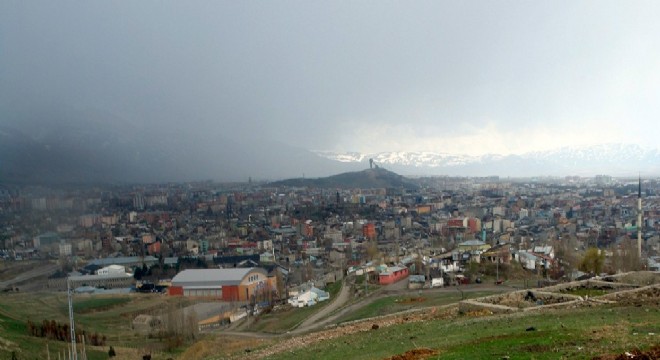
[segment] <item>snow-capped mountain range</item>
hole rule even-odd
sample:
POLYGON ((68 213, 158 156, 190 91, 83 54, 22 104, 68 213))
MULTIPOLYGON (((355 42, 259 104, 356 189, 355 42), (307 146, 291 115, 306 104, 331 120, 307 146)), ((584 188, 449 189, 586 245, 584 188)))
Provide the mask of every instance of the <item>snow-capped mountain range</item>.
POLYGON ((638 174, 660 175, 660 150, 653 148, 647 148, 634 144, 602 144, 600 145, 558 148, 554 150, 533 152, 517 155, 504 155, 490 154, 478 156, 429 152, 400 152, 360 153, 356 152, 338 153, 323 151, 315 151, 319 156, 346 163, 368 163, 370 158, 378 165, 406 174, 425 175, 464 175, 475 176, 498 175, 506 176, 567 175, 587 175, 606 174, 622 176, 638 174))

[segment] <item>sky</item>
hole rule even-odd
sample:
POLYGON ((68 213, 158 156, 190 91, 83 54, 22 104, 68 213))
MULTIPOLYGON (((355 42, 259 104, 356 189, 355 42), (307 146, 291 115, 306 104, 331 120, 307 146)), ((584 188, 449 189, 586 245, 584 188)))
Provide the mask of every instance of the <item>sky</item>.
MULTIPOLYGON (((144 127, 189 133, 219 133, 246 142, 259 137, 279 140, 305 149, 343 152, 420 151, 465 154, 516 154, 557 148, 605 143, 635 143, 656 149, 660 131, 660 1, 204 1, 6 1, 0 2, 0 94, 19 96, 25 103, 46 106, 62 105, 85 111, 99 111, 144 127)), ((8 125, 21 119, 5 112, 0 120, 8 125)))

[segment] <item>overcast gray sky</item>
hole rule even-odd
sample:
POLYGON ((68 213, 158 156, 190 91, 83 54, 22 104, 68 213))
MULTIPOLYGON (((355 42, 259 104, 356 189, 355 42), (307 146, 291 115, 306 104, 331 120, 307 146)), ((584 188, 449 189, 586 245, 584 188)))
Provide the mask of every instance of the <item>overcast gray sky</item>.
MULTIPOLYGON (((21 93, 34 102, 59 103, 81 109, 108 112, 135 123, 174 130, 219 131, 247 140, 254 136, 271 136, 313 150, 354 151, 427 151, 476 154, 489 153, 509 154, 567 146, 612 142, 633 142, 655 148, 660 134, 660 1, 171 1, 7 1, 0 1, 0 93, 21 93)), ((11 121, 11 114, 1 114, 5 122, 11 121)))

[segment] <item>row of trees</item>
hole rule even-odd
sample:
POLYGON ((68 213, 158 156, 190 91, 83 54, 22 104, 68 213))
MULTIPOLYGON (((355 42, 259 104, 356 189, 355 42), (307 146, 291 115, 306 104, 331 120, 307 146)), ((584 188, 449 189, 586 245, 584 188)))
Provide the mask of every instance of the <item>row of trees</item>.
POLYGON ((161 317, 163 321, 162 327, 156 336, 164 343, 165 347, 168 351, 175 349, 187 342, 196 340, 199 333, 198 322, 198 317, 193 305, 187 309, 182 308, 183 303, 176 304, 170 303, 168 307, 163 309, 167 315, 161 317))
MULTIPOLYGON (((52 340, 69 342, 71 340, 71 336, 69 324, 61 324, 54 320, 43 320, 40 325, 29 320, 27 322, 27 331, 30 336, 46 338, 52 340)), ((83 337, 85 338, 85 342, 94 346, 104 346, 106 342, 106 336, 96 333, 89 333, 76 329, 76 341, 81 342, 83 337)))
POLYGON ((600 274, 604 272, 612 274, 619 272, 637 271, 642 269, 642 263, 636 248, 625 243, 622 247, 612 250, 612 254, 608 261, 606 261, 605 251, 595 248, 589 248, 580 262, 578 268, 582 271, 595 274, 600 274))

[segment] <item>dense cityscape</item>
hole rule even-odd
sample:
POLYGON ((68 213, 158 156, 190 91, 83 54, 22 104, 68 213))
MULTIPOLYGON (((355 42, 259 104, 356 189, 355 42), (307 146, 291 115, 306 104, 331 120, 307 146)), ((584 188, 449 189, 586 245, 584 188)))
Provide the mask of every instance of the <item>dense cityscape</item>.
MULTIPOLYGON (((495 285, 519 283, 527 288, 642 270, 657 271, 660 263, 659 204, 656 194, 659 184, 656 179, 627 179, 599 176, 590 178, 578 177, 525 179, 437 177, 410 178, 391 187, 291 187, 277 183, 251 182, 226 184, 209 182, 127 185, 40 186, 4 185, 0 194, 3 276, 3 293, 43 291, 78 294, 161 293, 170 298, 193 299, 185 321, 194 321, 192 333, 181 336, 180 347, 200 332, 245 328, 276 310, 311 307, 338 294, 331 286, 345 282, 354 298, 367 299, 372 291, 411 291, 486 283, 495 285), (226 277, 237 277, 239 287, 231 287, 226 277)), ((152 312, 136 316, 131 329, 137 333, 156 335, 161 342, 173 325, 152 312)), ((370 169, 348 174, 355 181, 361 177, 382 185, 382 178, 391 179, 397 175, 372 164, 370 169)))
POLYGON ((562 276, 573 276, 578 267, 575 260, 555 261, 555 254, 576 258, 591 246, 606 250, 607 259, 637 251, 637 229, 641 229, 643 258, 609 268, 612 272, 657 266, 654 260, 658 253, 658 224, 657 181, 646 180, 638 185, 636 179, 614 179, 605 175, 593 178, 502 179, 496 178, 418 178, 418 189, 388 188, 332 189, 273 187, 266 183, 220 184, 209 182, 180 184, 108 186, 87 186, 82 189, 62 187, 4 186, 0 195, 0 209, 2 216, 2 256, 5 261, 28 260, 57 260, 77 269, 93 259, 121 257, 196 258, 213 263, 213 259, 241 256, 265 263, 273 263, 289 267, 311 264, 318 276, 308 280, 320 280, 333 269, 360 266, 372 259, 391 264, 398 257, 416 258, 420 256, 426 261, 444 259, 444 265, 463 265, 471 259, 480 262, 481 251, 466 251, 460 244, 473 243, 489 247, 506 245, 499 260, 504 263, 525 258, 532 270, 540 266, 562 270, 562 276), (642 223, 637 223, 637 195, 643 198, 642 223), (540 254, 532 249, 553 248, 540 254))

